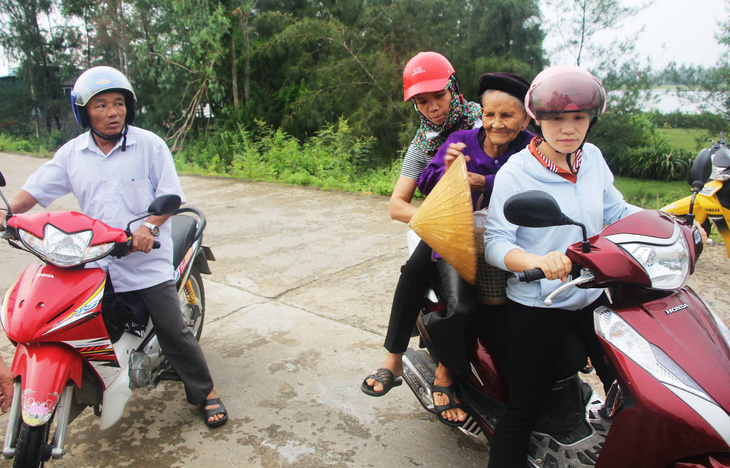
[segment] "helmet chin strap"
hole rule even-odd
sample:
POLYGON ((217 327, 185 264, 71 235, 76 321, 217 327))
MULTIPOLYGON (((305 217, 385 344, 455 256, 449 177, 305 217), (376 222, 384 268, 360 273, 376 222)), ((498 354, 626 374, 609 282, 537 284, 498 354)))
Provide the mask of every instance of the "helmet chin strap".
POLYGON ((122 142, 121 151, 124 152, 126 151, 126 139, 128 131, 128 125, 125 125, 121 132, 117 134, 110 137, 104 135, 100 133, 96 130, 90 125, 89 126, 91 132, 95 135, 104 140, 116 142, 121 138, 122 142))

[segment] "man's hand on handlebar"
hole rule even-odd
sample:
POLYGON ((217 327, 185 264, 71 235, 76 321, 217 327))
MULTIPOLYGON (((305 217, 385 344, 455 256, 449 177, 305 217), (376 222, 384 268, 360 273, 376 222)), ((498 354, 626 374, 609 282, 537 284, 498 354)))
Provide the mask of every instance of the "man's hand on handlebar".
POLYGON ((146 253, 150 252, 152 250, 155 239, 148 227, 142 225, 133 232, 132 237, 132 245, 131 252, 140 251, 146 253))

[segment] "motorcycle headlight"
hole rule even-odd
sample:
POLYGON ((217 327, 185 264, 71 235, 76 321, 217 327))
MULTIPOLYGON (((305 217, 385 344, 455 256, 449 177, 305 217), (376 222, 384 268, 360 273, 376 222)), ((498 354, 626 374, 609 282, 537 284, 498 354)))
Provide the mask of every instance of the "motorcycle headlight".
POLYGON ((667 239, 631 234, 622 234, 606 236, 606 238, 620 246, 634 258, 646 271, 651 280, 653 289, 664 290, 672 290, 682 287, 689 276, 690 264, 689 246, 675 221, 673 234, 667 239))
POLYGON ((17 230, 24 245, 48 262, 60 267, 69 267, 92 261, 107 255, 114 246, 114 243, 106 243, 93 246, 89 245, 93 235, 92 231, 88 230, 74 233, 66 233, 48 223, 44 229, 44 235, 42 239, 22 229, 17 230))
POLYGON ((594 311, 594 325, 596 333, 642 368, 685 403, 710 425, 725 442, 730 445, 730 415, 685 371, 670 357, 662 350, 648 341, 618 314, 605 306, 601 306, 594 311))
POLYGON ((613 346, 631 359, 659 381, 668 386, 677 387, 716 404, 713 398, 708 395, 691 377, 662 350, 648 341, 614 311, 602 305, 594 311, 594 324, 597 334, 602 337, 613 346))

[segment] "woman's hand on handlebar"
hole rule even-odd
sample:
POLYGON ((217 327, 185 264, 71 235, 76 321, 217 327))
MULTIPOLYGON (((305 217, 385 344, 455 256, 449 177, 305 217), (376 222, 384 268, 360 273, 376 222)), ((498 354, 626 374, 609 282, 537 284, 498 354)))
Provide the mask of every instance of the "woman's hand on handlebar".
POLYGON ((525 269, 534 268, 540 268, 545 274, 546 279, 550 280, 559 279, 564 282, 566 282, 572 270, 572 262, 563 252, 554 251, 536 258, 536 264, 525 269))
POLYGON ((521 249, 513 249, 505 256, 505 264, 510 271, 519 272, 535 269, 539 269, 543 271, 548 280, 560 279, 565 283, 572 271, 572 262, 563 252, 554 251, 542 256, 522 251, 521 249))

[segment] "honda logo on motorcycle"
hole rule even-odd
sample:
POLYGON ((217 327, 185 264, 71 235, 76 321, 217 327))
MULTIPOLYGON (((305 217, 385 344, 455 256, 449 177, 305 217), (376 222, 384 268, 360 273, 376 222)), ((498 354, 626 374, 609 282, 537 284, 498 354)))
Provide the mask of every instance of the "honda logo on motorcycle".
POLYGON ((689 307, 688 304, 683 304, 676 306, 666 310, 665 311, 666 314, 669 315, 681 310, 685 309, 689 307))

